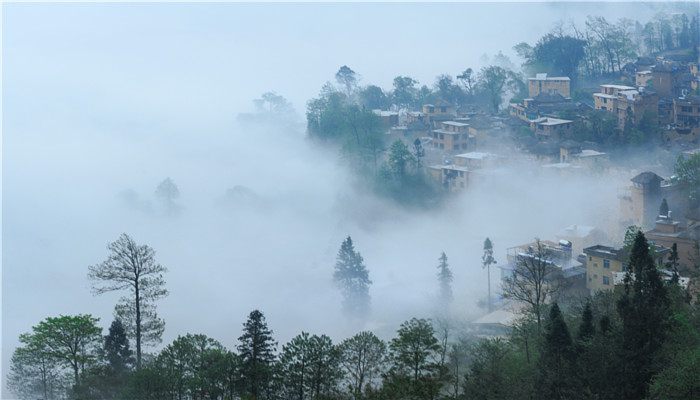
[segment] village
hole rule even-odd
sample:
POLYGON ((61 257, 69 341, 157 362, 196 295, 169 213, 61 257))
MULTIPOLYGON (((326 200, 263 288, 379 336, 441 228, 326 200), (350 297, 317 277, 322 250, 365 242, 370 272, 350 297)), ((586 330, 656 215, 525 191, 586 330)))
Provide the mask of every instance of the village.
MULTIPOLYGON (((663 146, 686 160, 700 154, 700 107, 698 63, 674 61, 662 58, 638 57, 637 61, 624 66, 617 82, 600 84, 597 90, 588 92, 588 99, 572 100, 571 78, 540 73, 527 79, 528 98, 508 104, 509 118, 477 110, 473 107, 456 107, 444 101, 423 105, 419 111, 401 110, 373 110, 386 130, 387 142, 399 140, 410 146, 420 146, 424 151, 425 167, 431 178, 448 192, 457 193, 468 191, 475 180, 488 179, 488 171, 510 165, 514 150, 522 157, 536 162, 543 171, 548 170, 565 177, 574 174, 594 174, 616 167, 603 144, 590 141, 575 141, 575 126, 600 111, 609 113, 621 136, 651 120, 662 133, 663 146), (506 146, 508 132, 531 132, 514 138, 515 149, 506 146)), ((686 188, 672 176, 663 176, 649 170, 630 175, 628 186, 611 188, 618 192, 620 218, 612 228, 575 224, 564 228, 553 238, 520 245, 508 249, 507 262, 497 266, 499 279, 510 277, 517 265, 527 259, 542 256, 552 271, 548 279, 563 282, 561 296, 589 296, 601 291, 620 291, 624 285, 629 250, 620 242, 628 229, 640 229, 653 245, 656 261, 665 280, 677 279, 682 287, 697 292, 697 282, 690 282, 700 259, 698 244, 700 237, 700 208, 689 201, 686 188), (675 271, 665 267, 673 247, 678 266, 675 271)), ((505 333, 513 327, 523 305, 500 298, 493 303, 489 298, 488 313, 472 322, 487 334, 505 333)))

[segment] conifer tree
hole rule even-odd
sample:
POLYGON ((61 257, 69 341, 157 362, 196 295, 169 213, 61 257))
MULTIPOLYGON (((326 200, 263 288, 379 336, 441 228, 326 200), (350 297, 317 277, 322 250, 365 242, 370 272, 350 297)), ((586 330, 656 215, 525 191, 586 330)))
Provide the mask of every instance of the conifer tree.
POLYGON ((336 284, 341 291, 343 296, 343 310, 346 315, 357 317, 366 315, 369 311, 370 303, 369 287, 372 282, 371 281, 363 259, 360 253, 355 250, 351 237, 349 235, 343 242, 338 254, 333 277, 336 284))
POLYGON ((582 317, 578 332, 578 336, 577 337, 579 341, 585 341, 591 339, 595 333, 595 327, 593 321, 593 316, 590 301, 587 301, 582 314, 582 317))
POLYGON ((448 259, 444 251, 439 258, 438 273, 437 275, 440 287, 440 302, 441 306, 445 307, 449 305, 453 298, 453 294, 451 285, 453 278, 453 276, 448 263, 448 259))
POLYGON ((119 319, 115 319, 110 326, 108 334, 105 338, 104 343, 104 355, 111 368, 114 373, 121 374, 127 371, 131 366, 133 362, 132 351, 130 350, 129 343, 125 329, 123 325, 119 319))
POLYGON ((622 399, 638 399, 646 397, 650 381, 658 367, 656 361, 665 340, 668 325, 669 301, 666 289, 652 257, 650 247, 643 233, 637 232, 631 250, 624 288, 624 292, 617 305, 622 322, 622 339, 621 354, 623 367, 620 372, 622 399))
POLYGON ((243 326, 243 334, 238 338, 239 344, 237 347, 241 361, 241 374, 245 385, 244 393, 254 400, 265 398, 266 393, 272 379, 272 370, 275 357, 274 352, 277 344, 272 337, 272 332, 268 327, 263 313, 258 310, 254 310, 249 315, 247 320, 243 326))
POLYGON ((570 399, 575 392, 576 385, 574 381, 574 350, 568 328, 563 318, 558 304, 555 302, 551 308, 545 332, 543 352, 540 360, 539 371, 539 388, 542 398, 553 399, 570 399))
POLYGON ((484 242, 483 248, 484 252, 482 258, 482 262, 483 268, 487 269, 487 277, 488 299, 488 309, 490 313, 492 306, 491 294, 490 271, 490 265, 497 263, 493 256, 493 245, 491 240, 487 237, 484 242))

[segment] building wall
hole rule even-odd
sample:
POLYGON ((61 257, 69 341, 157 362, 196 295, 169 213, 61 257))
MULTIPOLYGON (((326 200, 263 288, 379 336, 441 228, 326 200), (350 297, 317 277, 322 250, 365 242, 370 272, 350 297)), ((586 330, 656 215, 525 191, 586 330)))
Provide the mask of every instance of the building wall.
POLYGON ((570 97, 570 80, 535 79, 531 79, 528 81, 529 97, 534 97, 541 93, 557 92, 558 93, 565 97, 570 97))
POLYGON ((593 255, 587 255, 586 268, 586 288, 590 290, 591 294, 603 290, 610 290, 614 289, 612 272, 623 272, 623 266, 622 262, 614 259, 607 259, 593 255))

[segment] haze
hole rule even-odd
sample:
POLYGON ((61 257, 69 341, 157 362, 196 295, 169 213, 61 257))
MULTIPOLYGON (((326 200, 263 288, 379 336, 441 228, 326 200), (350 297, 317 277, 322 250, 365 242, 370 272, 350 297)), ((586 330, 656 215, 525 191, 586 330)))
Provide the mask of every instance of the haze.
MULTIPOLYGON (((505 248, 539 237, 550 238, 563 227, 584 221, 604 226, 617 211, 615 186, 624 185, 630 174, 563 179, 527 168, 504 168, 437 211, 404 210, 357 189, 334 153, 315 148, 305 139, 303 119, 306 101, 345 63, 362 75, 362 83, 390 87, 394 75, 410 75, 430 86, 436 75, 481 67, 483 58, 501 51, 512 56, 513 43, 535 41, 559 20, 582 20, 591 13, 615 20, 626 15, 630 6, 614 4, 529 4, 396 5, 184 4, 117 5, 112 4, 3 5, 3 297, 2 360, 6 366, 20 334, 48 315, 92 313, 108 326, 116 296, 91 296, 86 267, 106 258, 105 245, 125 232, 156 249, 159 261, 169 269, 166 279, 171 295, 158 306, 167 324, 163 343, 194 329, 233 347, 246 314, 256 307, 264 311, 281 344, 302 330, 327 333, 335 339, 360 330, 340 317, 340 297, 330 281, 339 243, 350 234, 366 261, 372 281, 373 315, 367 327, 390 335, 405 317, 429 314, 436 290, 435 269, 440 251, 446 251, 455 275, 455 302, 465 319, 473 314, 486 292, 480 261, 483 238, 489 235, 496 245, 497 261, 504 258, 505 248), (299 128, 283 129, 238 124, 236 114, 252 109, 252 100, 270 89, 286 97, 296 106, 299 128), (166 217, 152 196, 157 183, 170 176, 181 190, 181 214, 166 217), (226 200, 226 191, 239 185, 253 195, 226 200)), ((658 5, 639 5, 635 19, 645 20, 658 11, 658 5)))

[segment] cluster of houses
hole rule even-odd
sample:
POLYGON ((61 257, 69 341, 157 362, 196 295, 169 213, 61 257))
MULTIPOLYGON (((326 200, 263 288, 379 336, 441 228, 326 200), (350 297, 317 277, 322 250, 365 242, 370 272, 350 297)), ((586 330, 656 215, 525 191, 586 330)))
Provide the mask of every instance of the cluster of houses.
MULTIPOLYGON (((652 253, 664 280, 669 281, 676 276, 681 287, 688 289, 691 285, 690 273, 700 262, 700 252, 698 245, 700 238, 700 207, 691 207, 679 183, 663 178, 651 171, 645 171, 631 178, 629 187, 620 195, 621 227, 635 225, 641 229, 652 246, 652 253), (675 271, 667 265, 674 244, 677 250, 678 267, 675 271)), ((502 279, 512 275, 518 264, 545 254, 548 271, 547 279, 557 282, 560 286, 559 297, 579 297, 603 291, 622 290, 627 270, 628 250, 621 245, 614 245, 603 230, 591 226, 571 225, 558 232, 555 240, 544 240, 507 248, 507 262, 499 267, 502 279)), ((473 322, 478 331, 487 335, 500 334, 510 329, 517 320, 517 315, 522 305, 501 301, 497 310, 482 316, 473 322)), ((695 284, 692 295, 699 296, 695 284)), ((692 155, 694 151, 687 151, 684 156, 692 155)))

